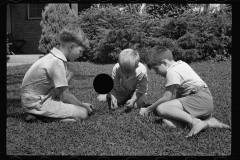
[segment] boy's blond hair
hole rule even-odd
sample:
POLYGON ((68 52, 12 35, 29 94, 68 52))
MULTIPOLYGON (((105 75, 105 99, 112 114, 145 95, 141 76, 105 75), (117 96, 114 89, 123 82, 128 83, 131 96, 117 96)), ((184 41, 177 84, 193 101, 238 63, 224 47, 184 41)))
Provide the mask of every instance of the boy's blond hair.
POLYGON ((80 46, 84 47, 85 49, 89 48, 89 43, 88 39, 80 27, 68 27, 64 28, 59 34, 58 39, 60 43, 60 44, 66 42, 64 43, 69 42, 73 42, 80 46))
POLYGON ((128 73, 132 73, 137 67, 139 62, 140 62, 140 58, 139 54, 136 50, 130 49, 124 49, 124 50, 120 52, 118 59, 118 61, 121 67, 124 71, 124 72, 128 73))
POLYGON ((156 65, 160 65, 161 64, 163 59, 166 59, 170 61, 174 60, 173 57, 172 53, 167 47, 163 46, 162 46, 158 45, 160 46, 155 46, 150 52, 145 54, 144 56, 145 62, 146 63, 148 68, 151 70, 152 67, 156 65))

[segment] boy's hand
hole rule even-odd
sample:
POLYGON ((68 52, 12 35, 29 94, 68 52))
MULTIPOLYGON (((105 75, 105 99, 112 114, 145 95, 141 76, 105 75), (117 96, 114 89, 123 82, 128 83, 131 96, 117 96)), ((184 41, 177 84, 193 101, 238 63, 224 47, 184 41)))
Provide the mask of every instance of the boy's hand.
POLYGON ((90 114, 94 111, 92 110, 94 109, 92 104, 88 103, 82 103, 84 104, 86 109, 87 109, 89 114, 90 114))
POLYGON ((130 99, 126 102, 125 106, 128 108, 133 108, 133 105, 134 103, 132 99, 130 99))
POLYGON ((144 116, 148 116, 149 114, 149 112, 147 108, 141 108, 140 111, 140 115, 144 116))
POLYGON ((111 109, 117 109, 118 107, 117 103, 117 99, 113 96, 111 96, 111 109))

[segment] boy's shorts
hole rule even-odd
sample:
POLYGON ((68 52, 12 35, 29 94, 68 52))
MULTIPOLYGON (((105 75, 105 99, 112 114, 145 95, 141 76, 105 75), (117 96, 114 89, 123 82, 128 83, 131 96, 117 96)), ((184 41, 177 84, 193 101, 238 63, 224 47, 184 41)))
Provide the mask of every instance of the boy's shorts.
POLYGON ((62 101, 54 99, 55 95, 54 89, 51 89, 48 95, 41 95, 28 90, 22 90, 21 95, 21 102, 25 112, 33 114, 47 117, 58 118, 73 118, 74 105, 73 104, 63 103, 62 101))
MULTIPOLYGON (((111 94, 112 93, 114 95, 118 102, 118 105, 124 105, 130 98, 131 100, 132 95, 127 96, 122 94, 122 93, 119 92, 115 90, 112 90, 111 94)), ((146 105, 147 103, 146 95, 144 94, 136 101, 140 100, 144 102, 146 105)), ((110 93, 108 93, 107 96, 108 98, 112 98, 110 96, 110 93)))
POLYGON ((194 117, 204 120, 210 118, 212 114, 213 110, 213 99, 211 94, 208 88, 203 88, 203 89, 197 92, 198 93, 191 94, 185 97, 179 98, 178 99, 182 104, 185 111, 187 112, 194 117))

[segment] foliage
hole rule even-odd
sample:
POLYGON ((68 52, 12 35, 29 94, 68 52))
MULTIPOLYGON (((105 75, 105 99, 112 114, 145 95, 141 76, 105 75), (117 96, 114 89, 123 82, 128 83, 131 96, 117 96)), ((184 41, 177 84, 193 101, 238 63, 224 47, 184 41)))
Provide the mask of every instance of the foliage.
MULTIPOLYGON (((225 129, 209 128, 201 132, 193 138, 187 139, 185 137, 191 129, 187 127, 174 129, 162 126, 159 119, 160 118, 152 114, 146 118, 140 117, 138 109, 133 110, 129 113, 125 112, 125 108, 120 108, 115 111, 109 111, 106 103, 96 101, 97 94, 94 90, 92 85, 95 76, 101 73, 111 74, 113 65, 97 65, 83 62, 79 63, 75 62, 74 64, 77 69, 75 76, 69 87, 70 92, 72 93, 83 102, 89 102, 96 106, 95 114, 85 120, 74 123, 60 122, 45 123, 40 121, 32 123, 27 123, 22 120, 21 115, 23 111, 20 98, 20 88, 24 75, 31 65, 25 65, 8 67, 6 77, 7 90, 6 117, 6 155, 58 155, 87 156, 91 155, 100 156, 195 156, 229 156, 231 153, 232 132, 225 129)), ((207 84, 213 96, 214 104, 213 116, 222 122, 232 126, 231 101, 231 94, 232 90, 231 83, 231 61, 224 62, 210 62, 192 63, 191 66, 207 84)), ((148 71, 149 83, 149 87, 147 98, 149 103, 153 103, 163 95, 165 81, 162 77, 158 76, 152 71, 148 71)))
MULTIPOLYGON (((229 57, 231 54, 231 47, 232 41, 231 43, 232 32, 231 34, 232 24, 231 13, 222 11, 210 14, 183 14, 179 19, 175 19, 170 23, 173 23, 181 29, 178 37, 170 37, 177 40, 178 46, 185 50, 188 49, 197 49, 196 59, 210 59, 220 55, 224 57, 229 57), (181 23, 187 24, 182 27, 178 24, 181 23), (180 33, 186 32, 181 37, 180 33)), ((171 33, 173 29, 169 32, 171 33)), ((178 34, 173 34, 176 35, 178 34)))
POLYGON ((42 13, 42 18, 40 24, 42 28, 42 33, 41 38, 39 42, 39 46, 38 49, 44 53, 46 54, 55 46, 59 44, 57 37, 58 33, 65 27, 68 27, 78 25, 78 17, 70 8, 68 4, 61 4, 55 3, 57 4, 49 4, 47 5, 42 13))
POLYGON ((173 53, 176 60, 180 59, 188 62, 213 59, 217 61, 221 60, 225 60, 231 55, 232 41, 232 14, 231 5, 222 5, 222 9, 218 12, 210 13, 205 12, 203 13, 194 12, 190 9, 196 5, 188 4, 146 4, 146 14, 139 14, 140 3, 118 4, 94 4, 92 7, 81 12, 77 17, 67 4, 49 4, 43 13, 41 22, 42 32, 39 49, 46 53, 54 46, 58 44, 56 38, 57 32, 67 25, 71 26, 76 24, 81 27, 86 34, 90 42, 90 49, 84 52, 82 57, 77 60, 82 61, 89 61, 99 63, 116 63, 119 52, 126 48, 132 48, 138 50, 142 56, 148 52, 150 48, 158 44, 169 46, 173 53), (122 10, 119 8, 125 8, 122 10))
POLYGON ((152 22, 148 21, 146 16, 140 16, 136 14, 132 14, 129 12, 122 12, 116 7, 108 7, 104 8, 92 8, 88 10, 83 12, 79 15, 81 27, 88 36, 92 49, 87 53, 91 60, 101 62, 113 62, 117 60, 117 56, 122 49, 129 48, 140 48, 148 42, 144 41, 151 35, 148 31, 148 27, 151 27, 152 22))
MULTIPOLYGON (((81 27, 87 35, 89 37, 92 49, 85 53, 90 61, 106 63, 107 62, 116 62, 117 56, 122 49, 127 48, 131 48, 139 50, 141 55, 148 52, 147 50, 157 44, 163 44, 168 45, 172 44, 171 48, 174 55, 175 59, 181 59, 190 62, 198 60, 210 59, 225 60, 231 53, 231 30, 232 26, 231 11, 231 6, 226 6, 219 12, 208 14, 204 13, 204 14, 195 13, 190 10, 191 5, 175 5, 169 6, 176 9, 177 17, 167 17, 161 18, 148 14, 140 15, 138 8, 141 4, 129 4, 125 6, 127 9, 123 11, 119 11, 119 6, 105 5, 99 8, 94 7, 79 14, 81 27), (184 10, 184 13, 179 11, 184 10)), ((157 6, 160 7, 161 12, 166 12, 168 5, 147 4, 148 7, 152 6, 153 8, 157 6)))
POLYGON ((156 18, 160 19, 170 17, 177 17, 185 12, 185 11, 190 9, 191 7, 191 5, 190 4, 178 3, 174 3, 170 4, 166 3, 150 3, 148 4, 147 5, 147 13, 156 18))

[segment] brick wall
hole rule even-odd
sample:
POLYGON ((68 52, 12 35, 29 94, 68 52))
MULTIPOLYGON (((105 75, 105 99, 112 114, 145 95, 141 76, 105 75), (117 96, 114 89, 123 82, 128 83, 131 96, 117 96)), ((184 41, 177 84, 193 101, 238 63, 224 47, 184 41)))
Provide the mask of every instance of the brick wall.
POLYGON ((11 15, 12 21, 11 19, 12 27, 12 33, 13 39, 23 39, 27 42, 23 47, 22 49, 25 54, 44 54, 38 50, 39 42, 41 35, 41 30, 40 23, 41 19, 28 19, 27 12, 27 4, 11 4, 11 15))

